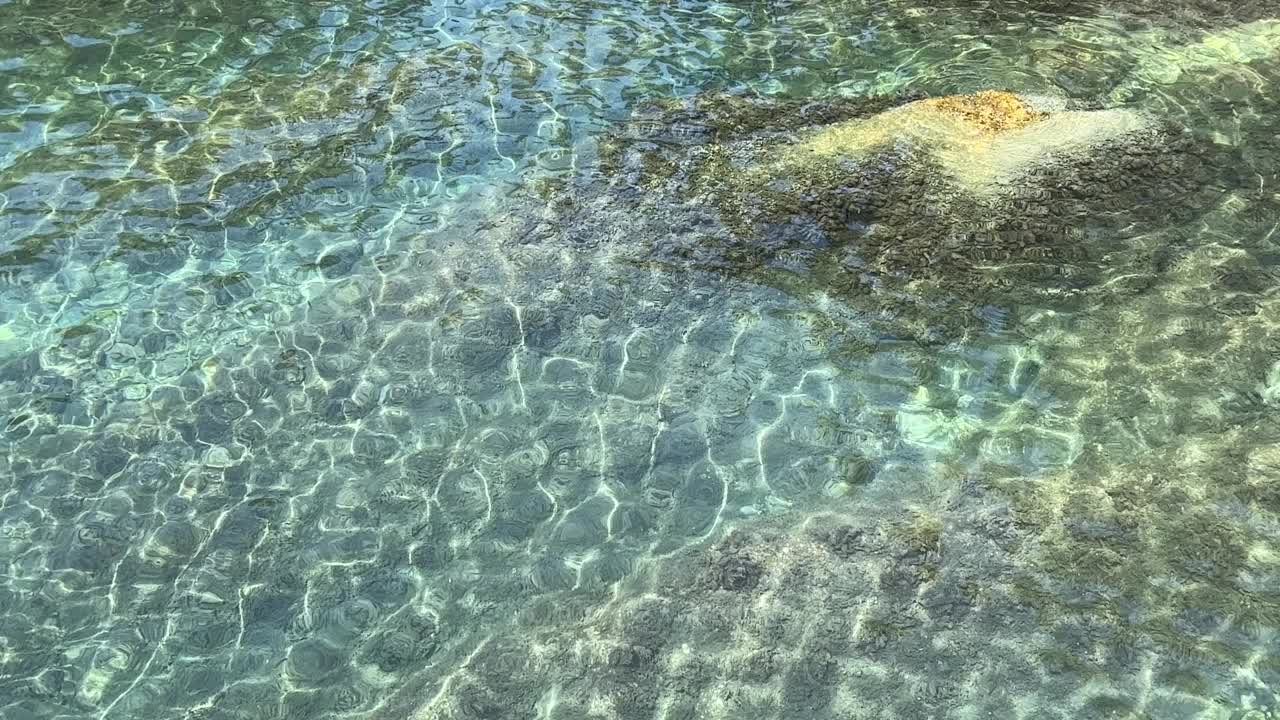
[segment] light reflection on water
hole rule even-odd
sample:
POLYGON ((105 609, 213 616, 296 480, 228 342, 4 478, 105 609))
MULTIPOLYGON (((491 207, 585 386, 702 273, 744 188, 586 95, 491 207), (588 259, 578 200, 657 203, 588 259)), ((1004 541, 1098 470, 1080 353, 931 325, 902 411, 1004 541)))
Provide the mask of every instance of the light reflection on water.
POLYGON ((1156 11, 1071 3, 1051 13, 1012 2, 915 7, 892 3, 375 3, 319 6, 127 2, 112 6, 0 4, 0 415, 5 453, 0 454, 0 704, 6 717, 394 718, 1047 717, 1270 718, 1280 706, 1280 668, 1271 649, 1280 617, 1277 424, 1276 139, 1270 125, 1280 49, 1276 22, 1247 4, 1228 17, 1199 16, 1190 1, 1156 11), (863 306, 734 274, 632 263, 642 224, 603 210, 578 226, 555 226, 556 181, 596 174, 605 138, 646 101, 707 91, 812 96, 969 92, 990 86, 1122 105, 1169 118, 1243 158, 1196 223, 1151 234, 1154 273, 1121 302, 1072 310, 992 304, 975 310, 974 332, 930 345, 887 334, 863 306))

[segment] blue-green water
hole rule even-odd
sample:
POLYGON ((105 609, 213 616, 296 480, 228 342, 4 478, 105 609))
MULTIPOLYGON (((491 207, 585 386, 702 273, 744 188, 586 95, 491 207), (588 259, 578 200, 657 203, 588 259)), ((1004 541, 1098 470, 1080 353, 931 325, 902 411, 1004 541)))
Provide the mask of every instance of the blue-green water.
MULTIPOLYGON (((0 1, 0 715, 9 718, 334 718, 691 720, 705 718, 1280 718, 1280 97, 1280 8, 1265 2, 699 2, 37 3, 0 1), (1063 162, 1078 174, 1031 181, 1011 200, 937 199, 927 182, 889 197, 848 243, 803 218, 738 237, 739 162, 797 142, 810 110, 992 89, 1066 99, 1098 113, 1130 112, 1163 124, 1160 149, 1124 145, 1063 162), (651 111, 693 97, 764 98, 749 127, 708 131, 707 117, 651 111), (997 225, 1011 211, 1031 224, 997 225)), ((897 178, 917 157, 900 142, 871 178, 897 178)))

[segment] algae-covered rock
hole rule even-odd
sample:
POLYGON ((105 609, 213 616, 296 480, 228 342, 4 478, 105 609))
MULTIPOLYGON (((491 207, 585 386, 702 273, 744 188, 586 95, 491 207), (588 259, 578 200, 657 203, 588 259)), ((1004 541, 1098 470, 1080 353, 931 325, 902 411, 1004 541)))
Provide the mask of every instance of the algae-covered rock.
POLYGON ((942 168, 948 181, 976 193, 1011 189, 1036 164, 1049 164, 1065 152, 1086 152, 1136 139, 1154 126, 1150 119, 1129 110, 1067 110, 1052 100, 1027 98, 1007 92, 985 91, 974 94, 921 100, 867 118, 838 123, 809 132, 798 143, 782 148, 771 165, 753 168, 756 177, 788 173, 803 174, 826 169, 814 166, 838 160, 855 161, 902 142, 932 157, 942 168))
POLYGON ((971 308, 986 303, 1070 303, 1132 291, 1132 283, 1116 279, 1149 276, 1178 249, 1178 238, 1151 239, 1206 212, 1234 179, 1220 176, 1233 166, 1212 143, 1199 143, 1179 127, 1134 109, 1091 107, 1062 100, 993 90, 967 95, 822 100, 705 96, 649 107, 607 144, 604 173, 610 182, 581 188, 557 207, 553 225, 580 243, 610 243, 636 260, 669 268, 712 269, 799 292, 821 292, 892 318, 896 329, 918 336, 944 337, 973 322, 971 308))
POLYGON ((981 91, 971 95, 953 96, 921 101, 917 105, 944 116, 950 116, 979 131, 993 133, 1019 129, 1044 120, 1047 116, 1046 112, 1034 108, 1014 93, 994 91, 981 91))

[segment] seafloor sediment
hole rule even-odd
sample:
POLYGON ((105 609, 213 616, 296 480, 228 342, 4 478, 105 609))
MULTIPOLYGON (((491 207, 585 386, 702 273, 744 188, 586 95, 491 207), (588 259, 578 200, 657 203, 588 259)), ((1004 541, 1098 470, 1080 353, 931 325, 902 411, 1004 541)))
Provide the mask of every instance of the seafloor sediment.
MULTIPOLYGON (((1266 230, 1255 219, 1275 217, 1275 194, 1252 192, 1238 149, 1133 110, 1084 109, 995 94, 965 98, 791 102, 706 98, 656 110, 622 132, 609 188, 552 197, 551 214, 514 230, 513 246, 564 244, 673 274, 711 272, 865 312, 869 329, 839 357, 875 352, 880 343, 946 343, 979 331, 995 306, 1035 353, 1034 374, 1014 364, 1008 385, 1031 384, 1067 404, 1048 410, 1023 403, 1021 430, 978 439, 978 461, 932 472, 930 501, 891 499, 908 468, 851 486, 835 511, 794 510, 763 520, 725 519, 729 533, 716 542, 640 559, 603 608, 575 611, 549 600, 522 613, 519 633, 489 637, 421 711, 421 717, 483 717, 515 704, 534 717, 863 717, 1267 718, 1280 702, 1280 668, 1272 651, 1280 618, 1280 463, 1275 409, 1280 388, 1280 304, 1266 230), (946 141, 990 143, 1043 121, 1070 112, 1070 135, 982 167, 972 146, 946 158, 946 141), (1072 435, 1075 452, 1059 468, 1027 473, 1028 440, 1043 432, 1072 435), (531 675, 548 679, 537 687, 487 680, 531 675), (932 129, 916 113, 960 113, 932 129), (1191 235, 1215 227, 1222 243, 1191 235)), ((928 428, 920 431, 905 409, 896 414, 902 439, 944 436, 955 410, 943 391, 919 388, 928 428)))
MULTIPOLYGON (((601 174, 512 200, 477 168, 508 170, 532 147, 555 169, 596 157, 551 147, 575 126, 567 96, 623 104, 622 64, 556 63, 566 27, 542 16, 451 6, 424 18, 452 31, 456 44, 341 52, 359 29, 326 10, 322 37, 284 22, 251 48, 196 29, 172 40, 212 62, 155 76, 150 31, 80 48, 59 41, 66 32, 95 32, 100 14, 61 5, 49 27, 15 22, 0 38, 49 37, 20 75, 33 113, 65 100, 37 71, 48 66, 116 82, 33 124, 6 120, 7 139, 49 141, 6 157, 7 210, 19 239, 6 251, 0 389, 5 453, 0 454, 0 702, 4 717, 227 720, 340 717, 453 719, 954 718, 982 717, 1255 720, 1277 716, 1280 389, 1277 108, 1264 79, 1279 77, 1274 20, 1251 25, 1264 3, 1235 3, 1184 28, 1200 1, 1133 5, 1124 20, 1094 17, 1098 3, 1054 4, 1076 19, 1023 16, 1027 3, 910 7, 854 39, 893 46, 859 61, 882 74, 874 98, 768 98, 717 92, 640 111, 603 150, 601 174), (1004 27, 981 61, 953 57, 955 34, 1004 27), (1052 147, 1032 133, 1057 112, 1080 141, 1052 147), (1071 96, 965 95, 980 87, 1015 87, 1017 79, 1071 96), (102 176, 45 172, 103 157, 102 176), (191 71, 222 95, 191 96, 191 71), (487 94, 503 82, 529 92, 516 99, 487 94), (290 54, 319 58, 302 81, 290 54), (471 40, 502 38, 500 58, 471 40), (991 150, 1033 150, 1012 164, 991 150)), ((769 9, 810 13, 771 36, 727 13, 719 35, 623 34, 614 49, 680 53, 658 76, 703 52, 749 84, 768 47, 817 49, 794 77, 829 64, 826 8, 768 2, 769 9)), ((183 6, 183 22, 216 23, 232 7, 183 6)), ((422 39, 423 7, 385 24, 422 39)), ((870 72, 849 74, 835 91, 865 88, 870 72)))

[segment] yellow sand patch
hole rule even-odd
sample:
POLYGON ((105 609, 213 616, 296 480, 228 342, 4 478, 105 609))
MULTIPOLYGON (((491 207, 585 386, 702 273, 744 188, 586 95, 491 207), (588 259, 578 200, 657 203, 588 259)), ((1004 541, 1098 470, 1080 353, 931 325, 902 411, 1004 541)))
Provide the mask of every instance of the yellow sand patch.
POLYGON ((920 105, 954 117, 980 131, 995 133, 1018 129, 1047 117, 1047 113, 1033 109, 1017 95, 1002 91, 982 91, 975 94, 946 97, 921 101, 920 105))

